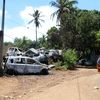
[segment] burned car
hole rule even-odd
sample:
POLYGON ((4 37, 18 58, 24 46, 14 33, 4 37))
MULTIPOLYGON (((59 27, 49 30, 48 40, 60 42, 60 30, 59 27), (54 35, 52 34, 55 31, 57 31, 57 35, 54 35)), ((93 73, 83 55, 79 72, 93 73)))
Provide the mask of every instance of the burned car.
POLYGON ((59 59, 61 61, 63 58, 62 54, 62 50, 51 49, 51 50, 45 52, 46 56, 47 54, 48 60, 48 61, 52 62, 53 60, 53 62, 57 62, 59 59), (50 60, 51 60, 52 61, 50 61, 50 60))
POLYGON ((36 50, 37 49, 32 48, 28 50, 27 50, 24 55, 32 58, 40 62, 40 63, 47 64, 48 64, 48 56, 47 58, 46 54, 41 53, 36 50))
POLYGON ((17 47, 10 47, 9 49, 8 47, 7 54, 6 52, 7 56, 16 56, 24 54, 22 52, 22 50, 21 50, 17 47))
POLYGON ((5 70, 5 73, 12 74, 48 74, 48 69, 47 65, 42 64, 39 62, 29 57, 21 56, 10 56, 9 58, 8 56, 7 62, 6 62, 4 70, 5 70))

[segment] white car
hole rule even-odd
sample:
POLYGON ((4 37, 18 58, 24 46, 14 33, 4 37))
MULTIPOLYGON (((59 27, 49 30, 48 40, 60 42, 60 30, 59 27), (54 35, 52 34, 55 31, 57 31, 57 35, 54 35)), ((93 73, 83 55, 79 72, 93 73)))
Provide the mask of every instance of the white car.
POLYGON ((29 57, 23 56, 10 56, 10 58, 9 56, 5 65, 5 72, 11 74, 15 73, 24 74, 34 73, 34 74, 38 73, 43 74, 48 74, 48 69, 47 65, 42 64, 39 62, 29 57))
POLYGON ((26 56, 31 57, 36 60, 40 62, 40 63, 47 64, 48 64, 48 57, 43 53, 37 52, 39 51, 33 48, 32 48, 28 50, 23 54, 26 56))
POLYGON ((22 55, 22 52, 20 51, 18 47, 11 47, 9 48, 8 48, 7 52, 7 56, 15 56, 22 55))

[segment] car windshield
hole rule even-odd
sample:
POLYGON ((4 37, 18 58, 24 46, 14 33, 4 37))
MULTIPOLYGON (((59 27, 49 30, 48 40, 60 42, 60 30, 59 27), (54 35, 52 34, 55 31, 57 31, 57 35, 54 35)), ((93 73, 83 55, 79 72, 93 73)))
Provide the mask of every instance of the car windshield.
POLYGON ((27 58, 29 59, 27 59, 27 64, 40 64, 38 62, 32 59, 27 58))
POLYGON ((36 62, 32 59, 27 59, 27 64, 34 64, 36 62))

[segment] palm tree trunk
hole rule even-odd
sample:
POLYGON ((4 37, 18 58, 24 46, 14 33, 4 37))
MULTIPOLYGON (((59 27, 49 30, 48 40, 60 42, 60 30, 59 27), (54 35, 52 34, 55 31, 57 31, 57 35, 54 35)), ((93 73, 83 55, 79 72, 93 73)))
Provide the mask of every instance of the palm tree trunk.
POLYGON ((36 27, 36 49, 37 47, 37 25, 36 27))

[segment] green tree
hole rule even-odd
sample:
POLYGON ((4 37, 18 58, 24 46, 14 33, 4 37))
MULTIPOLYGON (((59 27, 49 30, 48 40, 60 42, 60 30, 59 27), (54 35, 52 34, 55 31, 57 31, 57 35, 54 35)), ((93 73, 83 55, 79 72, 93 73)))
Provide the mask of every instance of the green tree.
POLYGON ((63 37, 63 41, 64 47, 71 48, 76 48, 76 50, 85 51, 89 49, 91 49, 95 47, 95 43, 97 43, 97 44, 99 43, 95 42, 96 40, 96 32, 98 32, 100 27, 100 15, 99 11, 95 11, 83 10, 77 9, 77 11, 73 13, 69 14, 66 14, 64 17, 67 17, 67 19, 65 18, 65 24, 64 22, 62 27, 61 27, 63 32, 62 33, 63 37))
POLYGON ((33 42, 25 37, 21 38, 23 39, 19 38, 15 38, 14 43, 15 46, 19 47, 19 48, 24 50, 28 49, 33 42))
POLYGON ((47 48, 47 43, 46 36, 44 34, 42 37, 38 39, 38 43, 40 48, 43 47, 47 48))
POLYGON ((82 51, 86 51, 84 50, 89 49, 93 48, 93 46, 96 40, 96 31, 99 31, 100 23, 100 21, 97 22, 97 20, 100 20, 100 16, 97 12, 93 11, 84 10, 80 10, 77 16, 77 20, 76 27, 78 35, 77 33, 78 38, 77 36, 76 40, 78 40, 74 43, 80 44, 77 46, 80 47, 82 51))
POLYGON ((11 42, 4 42, 4 46, 13 45, 13 43, 11 42))
POLYGON ((32 23, 33 22, 34 22, 36 30, 35 29, 36 33, 36 44, 37 42, 37 27, 38 29, 41 24, 40 22, 42 21, 43 22, 45 21, 43 20, 39 17, 43 17, 44 16, 40 14, 42 13, 38 11, 40 10, 34 10, 34 13, 29 15, 33 17, 34 18, 30 21, 29 22, 28 24, 32 23))
POLYGON ((62 34, 60 34, 62 38, 63 44, 63 46, 62 46, 64 49, 67 48, 65 49, 69 48, 73 48, 74 46, 75 37, 77 33, 76 26, 76 18, 77 20, 76 12, 69 14, 67 14, 63 17, 64 21, 63 25, 61 26, 60 33, 62 34))
POLYGON ((57 8, 57 12, 56 10, 52 15, 53 17, 56 16, 57 16, 57 21, 60 22, 60 26, 62 24, 63 16, 65 13, 70 13, 72 10, 73 12, 75 8, 72 6, 78 2, 75 0, 55 0, 57 1, 52 1, 50 2, 51 6, 52 6, 57 8))
POLYGON ((55 27, 50 27, 52 28, 48 30, 47 35, 47 39, 48 47, 51 48, 61 48, 61 42, 62 44, 61 38, 59 32, 59 30, 55 27))
MULTIPOLYGON (((69 19, 70 21, 70 16, 76 11, 76 7, 74 5, 78 2, 75 0, 56 0, 56 2, 54 1, 51 2, 51 6, 56 7, 57 8, 57 12, 56 10, 52 15, 53 17, 56 16, 57 16, 57 23, 58 21, 60 25, 60 29, 59 32, 60 30, 59 34, 61 35, 62 45, 62 47, 65 48, 66 47, 65 44, 66 46, 65 40, 66 42, 66 38, 64 37, 68 37, 71 32, 67 31, 66 30, 66 25, 69 26, 65 23, 67 22, 68 24, 67 19, 70 23, 69 19)), ((67 40, 69 40, 68 38, 67 40)))
POLYGON ((100 46, 100 31, 98 31, 94 34, 96 35, 95 47, 99 48, 100 46))

